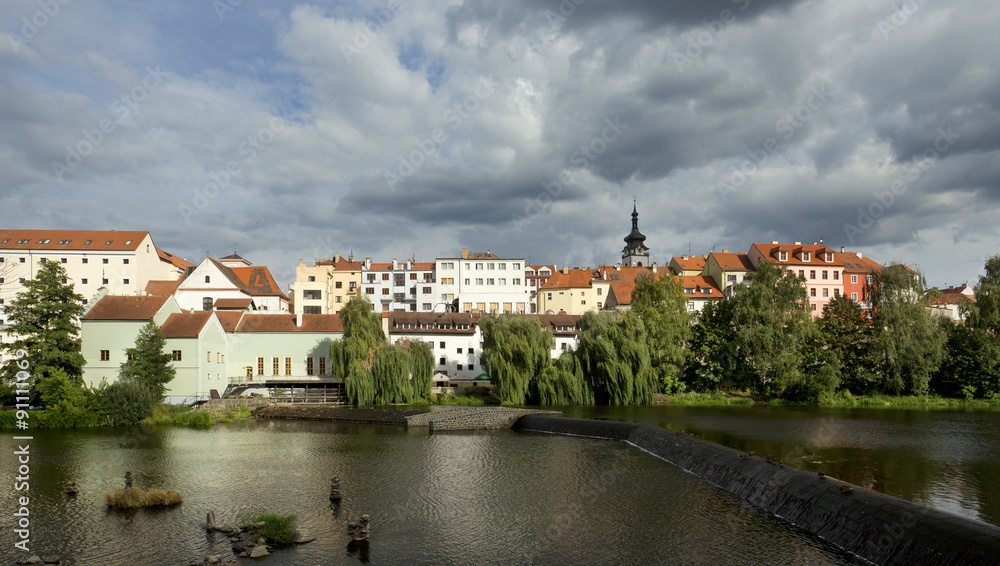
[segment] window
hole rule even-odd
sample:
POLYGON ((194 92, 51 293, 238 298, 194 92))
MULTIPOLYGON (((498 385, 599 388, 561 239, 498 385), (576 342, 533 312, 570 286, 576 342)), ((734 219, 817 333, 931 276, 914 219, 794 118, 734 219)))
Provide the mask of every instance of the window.
POLYGON ((457 349, 457 353, 460 354, 462 353, 463 349, 464 348, 458 347, 457 349))
POLYGON ((180 350, 173 350, 172 353, 172 360, 175 361, 181 361, 182 359, 182 351, 180 350))
POLYGON ((257 371, 258 375, 264 375, 264 357, 258 357, 257 362, 257 371))
POLYGON ((833 271, 833 279, 835 280, 839 280, 839 271, 833 271))
POLYGON ((581 305, 586 305, 586 300, 581 300, 581 305))
POLYGON ((335 297, 335 302, 338 303, 342 303, 342 296, 339 295, 335 297))
POLYGON ((417 274, 415 273, 411 273, 409 278, 411 281, 415 281, 417 278, 417 274))
POLYGON ((30 243, 30 239, 19 239, 17 243, 20 244, 26 244, 30 243))
POLYGON ((871 285, 873 281, 873 279, 872 275, 868 275, 867 274, 866 279, 867 284, 871 285))
POLYGON ((858 276, 856 275, 851 275, 851 283, 853 284, 857 284, 858 282, 858 276))
POLYGON ((811 310, 814 312, 818 311, 817 310, 817 306, 816 304, 812 304, 811 306, 811 310))
POLYGON ((127 240, 124 245, 130 245, 132 242, 132 240, 127 240))
POLYGON ((212 297, 204 297, 203 300, 202 310, 205 311, 211 311, 213 308, 213 301, 212 297))
POLYGON ((290 357, 285 357, 285 375, 291 375, 292 358, 290 357))
POLYGON ((307 370, 307 374, 310 375, 314 375, 314 358, 312 357, 307 357, 306 362, 307 370))
POLYGON ((805 262, 809 262, 811 258, 811 253, 806 251, 802 251, 802 261, 805 262))
POLYGON ((817 296, 816 289, 817 288, 810 288, 810 295, 811 297, 815 297, 817 296))
POLYGON ((475 269, 478 270, 482 270, 484 265, 483 263, 476 263, 475 265, 475 269))
POLYGON ((856 302, 858 301, 858 293, 854 292, 855 293, 851 293, 851 299, 856 302))
POLYGON ((308 282, 315 282, 315 276, 308 276, 307 279, 308 282))
POLYGON ((26 261, 24 257, 20 257, 19 259, 19 263, 25 263, 25 261, 26 261))
POLYGON ((47 262, 47 258, 43 258, 45 257, 41 258, 40 257, 39 262, 41 264, 45 264, 47 262))
POLYGON ((467 278, 464 281, 465 286, 470 284, 470 280, 471 279, 467 278))
POLYGON ((484 280, 482 279, 484 278, 477 278, 476 281, 476 285, 483 285, 484 280))
POLYGON ((521 283, 521 279, 519 278, 515 278, 512 280, 512 284, 515 285, 520 285, 521 283))
POLYGON ((367 276, 367 280, 369 283, 373 283, 376 279, 376 278, 375 274, 368 274, 367 276))
POLYGON ((825 288, 823 288, 822 291, 822 296, 825 297, 829 297, 829 289, 825 288))
POLYGON ((432 288, 430 287, 423 287, 422 289, 422 293, 425 294, 431 294, 432 292, 432 288))
POLYGON ((504 278, 500 278, 499 281, 499 285, 506 285, 506 279, 504 278))
POLYGON ((684 294, 694 294, 694 288, 684 288, 684 294))
POLYGON ((513 263, 512 265, 512 269, 515 270, 519 270, 520 268, 520 263, 513 263))
POLYGON ((382 295, 388 295, 389 293, 389 289, 387 288, 382 288, 382 295))
POLYGON ((454 263, 452 262, 442 262, 441 264, 441 268, 444 269, 454 269, 454 263))
MULTIPOLYGON (((127 279, 123 279, 123 283, 124 285, 128 285, 130 280, 126 278, 127 279)), ((62 282, 65 283, 65 281, 62 282)))
POLYGON ((66 264, 68 261, 68 259, 66 258, 60 258, 60 263, 62 264, 66 264))
POLYGON ((494 313, 498 311, 499 307, 498 303, 495 303, 491 302, 490 305, 490 313, 494 313))
POLYGON ((223 363, 225 362, 225 358, 224 354, 219 353, 218 355, 217 353, 217 362, 219 363, 223 363))
POLYGON ((129 259, 127 258, 123 258, 123 264, 128 265, 129 263, 129 259))
POLYGON ((475 370, 474 369, 474 364, 469 364, 468 366, 468 370, 471 371, 475 370))
POLYGON ((828 272, 827 270, 823 270, 822 273, 822 278, 823 280, 827 280, 828 278, 828 272))
POLYGON ((107 258, 102 258, 102 262, 103 264, 107 264, 109 263, 109 259, 107 258))
POLYGON ((471 355, 474 354, 474 349, 472 348, 468 348, 467 351, 467 353, 471 355))
POLYGON ((603 288, 599 287, 595 290, 598 291, 595 293, 599 296, 601 296, 603 292, 603 288))
POLYGON ((550 292, 548 293, 547 294, 547 300, 552 300, 552 293, 550 292))
POLYGON ((107 278, 102 278, 102 284, 107 285, 109 281, 107 278))
POLYGON ((81 259, 81 263, 83 264, 87 264, 88 262, 88 258, 85 257, 81 259))
MULTIPOLYGON (((88 283, 88 279, 86 278, 82 278, 80 283, 85 285, 88 283)), ((1 284, 3 282, 1 281, 0 281, 1 284)))
POLYGON ((454 284, 454 278, 442 278, 441 281, 442 284, 454 284))
POLYGON ((207 362, 211 362, 211 353, 209 350, 207 353, 207 362))
POLYGON ((309 300, 318 300, 322 298, 322 290, 303 290, 303 298, 309 300))
POLYGON ((4 283, 4 278, 0 277, 0 284, 4 283))
POLYGON ((816 279, 816 270, 810 270, 809 275, 809 279, 813 280, 816 279))
POLYGON ((508 302, 504 302, 506 303, 503 303, 503 312, 511 312, 512 310, 512 303, 508 302))
POLYGON ((463 364, 457 364, 457 369, 458 371, 462 371, 463 369, 463 364))
POLYGON ((476 305, 476 309, 480 311, 485 311, 486 307, 486 303, 482 302, 477 302, 476 305))
POLYGON ((833 261, 833 254, 829 252, 828 252, 824 255, 826 256, 825 259, 828 263, 833 261))
POLYGON ((58 242, 59 245, 66 245, 70 243, 72 241, 68 239, 63 239, 58 242))
MULTIPOLYGON (((4 299, 0 298, 0 305, 3 305, 4 303, 4 299)), ((86 301, 85 298, 84 301, 86 301)), ((2 282, 1 280, 0 282, 2 282)), ((85 302, 84 304, 86 304, 85 302)))
POLYGON ((303 314, 322 314, 322 306, 311 305, 313 306, 303 306, 303 314))
POLYGON ((446 358, 442 357, 440 358, 439 359, 439 365, 446 365, 446 358))
POLYGON ((100 360, 103 361, 109 361, 110 359, 110 351, 108 350, 100 350, 100 360))
POLYGON ((602 309, 603 308, 603 304, 602 302, 598 302, 597 304, 598 310, 602 309))
POLYGON ((780 251, 779 254, 779 261, 787 261, 787 252, 785 251, 780 251))
POLYGON ((430 311, 432 308, 432 307, 431 303, 423 303, 422 306, 422 310, 426 311, 430 311))
POLYGON ((113 242, 113 240, 107 240, 105 245, 111 245, 113 242))
POLYGON ((495 264, 493 263, 487 263, 487 269, 490 270, 494 270, 495 268, 495 264))
POLYGON ((247 366, 246 369, 246 376, 248 379, 252 379, 253 375, 253 370, 252 366, 247 366))
POLYGON ((835 288, 834 291, 834 297, 839 297, 839 289, 835 288))
POLYGON ((365 289, 365 293, 368 295, 372 295, 376 292, 375 291, 373 287, 366 287, 365 289))
POLYGON ((388 281, 389 279, 389 274, 387 273, 383 274, 382 275, 382 280, 384 281, 388 281))
POLYGON ((279 375, 279 358, 277 357, 273 357, 272 360, 272 375, 279 375))
POLYGON ((688 310, 694 310, 695 306, 695 304, 693 301, 689 301, 688 304, 688 310))
POLYGON ((326 373, 326 357, 320 357, 319 360, 319 374, 321 375, 325 375, 326 373))
POLYGON ((490 285, 495 285, 495 279, 493 278, 488 278, 487 280, 487 284, 490 285))

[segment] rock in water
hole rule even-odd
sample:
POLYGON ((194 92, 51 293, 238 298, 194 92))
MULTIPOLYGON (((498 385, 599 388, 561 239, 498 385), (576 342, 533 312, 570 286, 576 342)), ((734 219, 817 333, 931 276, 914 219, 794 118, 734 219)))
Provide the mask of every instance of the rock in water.
POLYGON ((369 526, 370 518, 368 514, 363 514, 359 522, 355 523, 348 523, 347 530, 348 535, 351 536, 353 540, 358 541, 367 540, 370 533, 369 526))
POLYGON ((252 548, 248 556, 251 558, 257 558, 264 557, 269 555, 266 545, 259 545, 252 548))
POLYGON ((332 478, 331 482, 330 501, 338 502, 342 500, 342 496, 340 484, 338 476, 334 475, 332 478))

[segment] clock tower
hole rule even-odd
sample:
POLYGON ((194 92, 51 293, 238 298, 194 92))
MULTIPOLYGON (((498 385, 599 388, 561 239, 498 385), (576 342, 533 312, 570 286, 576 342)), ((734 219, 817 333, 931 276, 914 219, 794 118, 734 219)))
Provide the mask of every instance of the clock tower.
POLYGON ((646 238, 638 229, 638 215, 634 201, 632 216, 632 227, 631 231, 624 239, 626 244, 622 252, 622 266, 649 267, 649 249, 643 244, 646 238))

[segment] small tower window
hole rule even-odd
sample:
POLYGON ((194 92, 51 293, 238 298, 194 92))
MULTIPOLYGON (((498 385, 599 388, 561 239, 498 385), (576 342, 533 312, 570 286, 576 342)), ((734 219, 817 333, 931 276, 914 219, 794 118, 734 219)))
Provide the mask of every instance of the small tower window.
POLYGON ((205 277, 205 283, 210 283, 210 277, 211 276, 207 275, 205 277))

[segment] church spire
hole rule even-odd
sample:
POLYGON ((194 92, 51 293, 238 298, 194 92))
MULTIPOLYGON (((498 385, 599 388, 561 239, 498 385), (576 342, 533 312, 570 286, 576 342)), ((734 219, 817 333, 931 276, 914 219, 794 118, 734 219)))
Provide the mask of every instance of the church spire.
POLYGON ((649 254, 644 244, 646 236, 641 233, 638 228, 638 220, 637 203, 634 196, 632 219, 632 227, 631 231, 624 239, 626 245, 622 252, 622 264, 628 266, 646 266, 649 262, 649 254))

